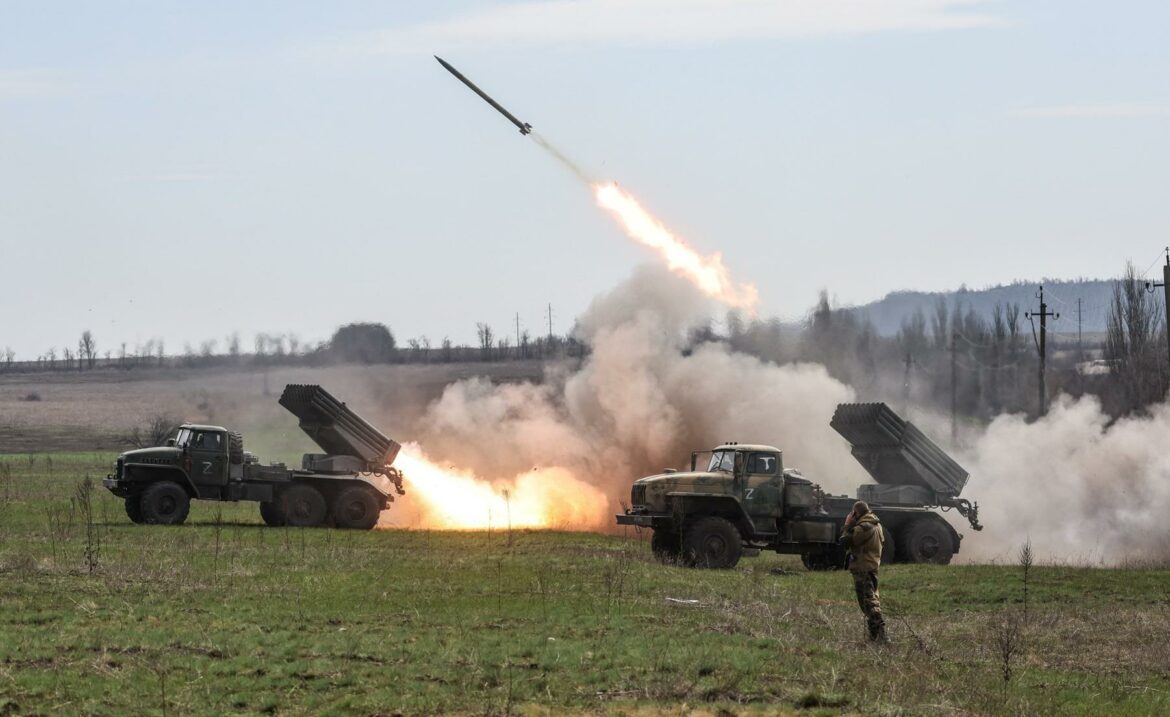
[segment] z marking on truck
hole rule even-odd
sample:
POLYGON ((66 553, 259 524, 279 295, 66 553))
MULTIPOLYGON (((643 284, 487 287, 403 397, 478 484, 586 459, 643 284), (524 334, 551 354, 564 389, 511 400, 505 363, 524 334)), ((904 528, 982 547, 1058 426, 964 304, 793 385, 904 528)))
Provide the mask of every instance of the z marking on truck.
POLYGON ((747 488, 745 491, 745 499, 749 500, 753 498, 753 493, 754 495, 755 488, 747 488))
POLYGON ((201 462, 204 467, 203 472, 205 476, 211 474, 212 466, 212 462, 208 461, 201 462))

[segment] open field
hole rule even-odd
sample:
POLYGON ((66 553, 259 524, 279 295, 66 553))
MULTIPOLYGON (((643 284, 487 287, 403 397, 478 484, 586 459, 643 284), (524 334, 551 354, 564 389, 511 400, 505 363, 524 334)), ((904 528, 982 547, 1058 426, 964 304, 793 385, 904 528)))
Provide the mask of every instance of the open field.
POLYGON ((275 401, 286 383, 321 383, 393 435, 404 436, 422 411, 451 382, 476 375, 498 382, 541 379, 546 369, 560 365, 532 360, 485 363, 348 365, 327 367, 231 368, 136 368, 130 371, 111 368, 82 372, 0 373, 0 453, 124 449, 120 439, 132 428, 143 424, 157 414, 168 414, 181 420, 227 425, 246 430, 250 450, 262 451, 268 459, 277 451, 298 462, 305 443, 302 434, 275 401))
POLYGON ((78 486, 105 473, 110 453, 0 455, 0 715, 99 714, 495 714, 760 714, 1165 714, 1170 708, 1170 667, 1163 656, 1170 629, 1170 591, 1163 571, 1037 567, 1031 572, 1025 620, 1021 571, 1017 566, 893 567, 883 570, 883 593, 896 645, 875 650, 862 640, 863 629, 846 574, 804 572, 793 559, 769 555, 744 561, 734 572, 704 572, 657 565, 639 537, 497 530, 473 533, 269 529, 260 525, 254 504, 194 504, 190 524, 176 528, 131 525, 117 500, 97 486, 87 501, 78 486))

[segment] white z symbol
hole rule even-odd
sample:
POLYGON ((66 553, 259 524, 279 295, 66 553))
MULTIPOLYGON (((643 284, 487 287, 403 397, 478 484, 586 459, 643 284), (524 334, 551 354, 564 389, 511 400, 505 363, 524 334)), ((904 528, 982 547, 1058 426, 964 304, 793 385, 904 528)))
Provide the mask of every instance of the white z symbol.
POLYGON ((211 473, 212 466, 212 462, 203 462, 204 469, 202 474, 206 475, 211 473))
POLYGON ((754 492, 755 488, 747 488, 746 490, 745 499, 752 499, 754 492))

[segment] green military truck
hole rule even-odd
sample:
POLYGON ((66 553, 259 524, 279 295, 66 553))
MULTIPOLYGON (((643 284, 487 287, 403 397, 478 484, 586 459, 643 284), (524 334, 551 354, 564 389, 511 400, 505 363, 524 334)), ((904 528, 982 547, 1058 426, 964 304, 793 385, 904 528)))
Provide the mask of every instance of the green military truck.
POLYGON ((977 505, 959 497, 969 474, 917 429, 881 403, 839 404, 830 425, 851 443, 853 454, 877 482, 859 487, 856 498, 828 495, 796 470, 784 468, 782 451, 772 446, 728 443, 708 451, 692 453, 689 472, 671 470, 635 481, 629 509, 616 516, 618 524, 651 528, 651 551, 662 561, 698 567, 732 568, 743 555, 764 549, 799 555, 809 570, 837 569, 846 565, 846 553, 836 542, 855 500, 865 500, 880 518, 887 536, 882 561, 946 564, 959 549, 962 537, 937 511, 955 510, 967 519, 974 530, 980 530, 977 505))
POLYGON ((256 501, 263 521, 272 526, 310 527, 328 524, 351 529, 371 529, 376 525, 380 512, 388 508, 395 494, 404 494, 401 472, 391 466, 401 446, 389 439, 321 387, 314 385, 287 385, 278 402, 299 419, 299 427, 326 452, 303 455, 301 469, 291 469, 282 464, 261 465, 254 455, 244 450, 242 435, 219 426, 183 424, 165 446, 129 451, 121 454, 103 484, 124 502, 127 515, 135 523, 178 525, 186 520, 191 500, 230 501, 256 501))

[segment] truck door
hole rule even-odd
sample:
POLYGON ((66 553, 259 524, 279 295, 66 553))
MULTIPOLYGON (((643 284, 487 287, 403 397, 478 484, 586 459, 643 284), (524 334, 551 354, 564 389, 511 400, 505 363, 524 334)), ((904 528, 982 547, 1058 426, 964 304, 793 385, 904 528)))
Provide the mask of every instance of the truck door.
POLYGON ((749 452, 746 457, 743 502, 753 522, 759 530, 770 531, 777 531, 776 520, 782 514, 782 481, 779 455, 771 452, 749 452))
POLYGON ((196 430, 188 444, 188 449, 191 460, 191 479, 197 486, 224 485, 227 481, 227 437, 223 432, 206 430, 196 430))

